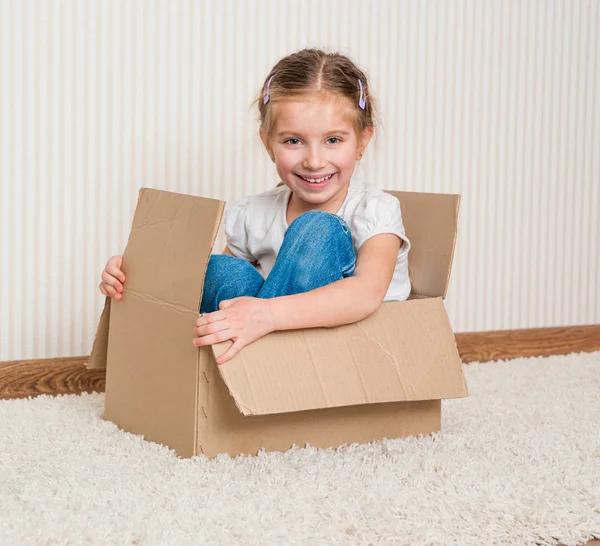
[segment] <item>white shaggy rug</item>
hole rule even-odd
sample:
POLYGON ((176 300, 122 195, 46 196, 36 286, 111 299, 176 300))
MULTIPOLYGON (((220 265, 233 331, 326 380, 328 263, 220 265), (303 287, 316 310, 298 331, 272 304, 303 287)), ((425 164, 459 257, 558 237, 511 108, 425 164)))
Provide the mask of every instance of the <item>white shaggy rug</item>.
POLYGON ((172 451, 117 429, 114 424, 101 420, 104 395, 48 397, 0 402, 0 545, 92 544, 183 545, 194 544, 400 544, 473 545, 502 544, 579 545, 600 534, 600 352, 596 353, 467 365, 465 371, 472 396, 444 402, 443 433, 428 437, 403 439, 333 450, 295 449, 283 454, 262 454, 254 458, 178 459, 172 451))

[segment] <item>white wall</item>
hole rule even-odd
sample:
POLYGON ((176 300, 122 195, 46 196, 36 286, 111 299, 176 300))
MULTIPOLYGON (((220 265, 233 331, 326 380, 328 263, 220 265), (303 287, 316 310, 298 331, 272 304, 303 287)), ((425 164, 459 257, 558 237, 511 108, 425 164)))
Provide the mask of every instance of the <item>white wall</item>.
POLYGON ((348 53, 370 73, 384 122, 375 145, 369 149, 358 173, 385 188, 463 194, 459 240, 447 305, 456 332, 600 323, 599 187, 600 183, 600 3, 592 0, 333 1, 35 0, 0 0, 0 360, 89 354, 102 299, 97 287, 104 262, 125 245, 139 187, 146 186, 233 200, 276 185, 275 171, 258 144, 254 112, 248 108, 270 67, 279 57, 304 46, 322 46, 348 53))

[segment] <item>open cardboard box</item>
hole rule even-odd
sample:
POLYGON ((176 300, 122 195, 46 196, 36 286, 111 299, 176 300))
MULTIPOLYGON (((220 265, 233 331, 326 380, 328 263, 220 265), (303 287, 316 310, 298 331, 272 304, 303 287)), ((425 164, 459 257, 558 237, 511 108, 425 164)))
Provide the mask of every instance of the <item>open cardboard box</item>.
POLYGON ((405 227, 412 246, 408 260, 413 294, 407 302, 384 302, 374 314, 359 322, 345 326, 276 332, 267 335, 246 347, 228 363, 217 365, 214 358, 224 352, 231 342, 196 349, 192 343, 206 268, 224 209, 223 201, 144 188, 140 192, 129 240, 123 256, 123 269, 127 278, 123 300, 105 303, 88 368, 107 368, 104 417, 123 429, 172 448, 181 456, 256 454, 260 449, 284 451, 295 445, 329 447, 430 433, 441 429, 441 400, 468 396, 460 358, 444 304, 455 246, 459 195, 389 192, 400 199, 405 227))

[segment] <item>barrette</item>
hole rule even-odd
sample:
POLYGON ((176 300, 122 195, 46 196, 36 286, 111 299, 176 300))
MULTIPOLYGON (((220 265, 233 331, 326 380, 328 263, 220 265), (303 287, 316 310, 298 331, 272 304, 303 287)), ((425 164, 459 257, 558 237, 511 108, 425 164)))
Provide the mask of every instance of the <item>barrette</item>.
POLYGON ((366 99, 364 95, 363 85, 360 79, 358 79, 359 84, 360 88, 359 107, 364 110, 366 106, 366 99))
POLYGON ((266 104, 270 99, 270 88, 271 82, 274 77, 273 75, 268 81, 267 83, 266 90, 265 94, 263 98, 263 104, 266 104))

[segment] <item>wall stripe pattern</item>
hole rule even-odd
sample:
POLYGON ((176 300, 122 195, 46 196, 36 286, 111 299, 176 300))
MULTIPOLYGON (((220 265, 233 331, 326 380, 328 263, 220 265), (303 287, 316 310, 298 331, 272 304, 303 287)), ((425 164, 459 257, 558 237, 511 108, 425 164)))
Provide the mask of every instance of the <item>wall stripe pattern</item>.
POLYGON ((38 358, 88 354, 103 300, 96 286, 107 257, 123 251, 139 188, 145 186, 232 200, 273 187, 277 181, 272 165, 260 147, 251 102, 273 62, 285 54, 304 46, 322 46, 348 53, 369 72, 384 122, 358 173, 387 189, 462 193, 463 197, 458 245, 447 305, 456 332, 600 323, 600 227, 600 4, 592 0, 487 0, 427 1, 304 0, 204 1, 182 0, 0 0, 0 360, 38 358))

